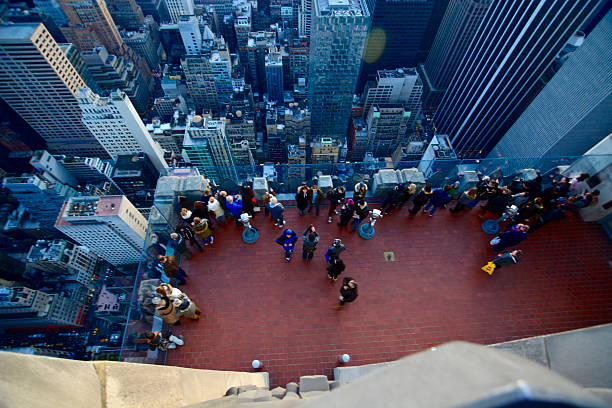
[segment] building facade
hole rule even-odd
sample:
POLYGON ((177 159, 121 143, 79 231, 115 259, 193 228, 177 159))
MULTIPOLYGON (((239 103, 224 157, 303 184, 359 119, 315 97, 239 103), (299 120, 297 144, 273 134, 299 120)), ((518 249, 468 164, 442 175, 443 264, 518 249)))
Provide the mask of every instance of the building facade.
POLYGON ((470 47, 470 52, 464 57, 441 102, 434 119, 439 132, 447 134, 458 156, 464 158, 485 157, 521 114, 541 89, 540 78, 570 38, 587 19, 597 4, 597 0, 580 0, 569 2, 558 0, 545 2, 533 0, 521 3, 513 2, 496 2, 491 4, 470 47), (500 36, 506 39, 502 43, 500 36))
POLYGON ((407 134, 408 124, 410 120, 410 112, 400 104, 374 104, 371 107, 367 117, 368 139, 368 144, 367 151, 372 153, 373 157, 389 157, 394 151, 399 144, 405 141, 407 134))
POLYGON ((54 153, 73 154, 83 154, 105 158, 109 156, 82 122, 82 113, 79 108, 76 96, 78 89, 87 86, 46 29, 43 24, 14 24, 12 25, 0 25, 0 95, 47 143, 49 150, 54 153))
POLYGON ((364 0, 314 0, 313 6, 311 34, 310 63, 308 79, 309 107, 311 112, 312 134, 318 137, 331 137, 341 141, 345 139, 348 128, 353 97, 361 65, 362 57, 371 20, 369 12, 364 0))
POLYGON ((56 228, 75 241, 88 248, 96 254, 113 265, 133 264, 140 261, 146 233, 147 221, 125 196, 106 196, 102 197, 74 197, 64 203, 56 223, 56 228))
POLYGON ((266 83, 268 96, 268 100, 283 103, 283 72, 282 57, 280 52, 271 52, 266 55, 265 60, 266 83))
POLYGON ((170 22, 173 23, 177 23, 182 15, 194 15, 195 13, 194 0, 164 0, 167 9, 169 14, 170 22))

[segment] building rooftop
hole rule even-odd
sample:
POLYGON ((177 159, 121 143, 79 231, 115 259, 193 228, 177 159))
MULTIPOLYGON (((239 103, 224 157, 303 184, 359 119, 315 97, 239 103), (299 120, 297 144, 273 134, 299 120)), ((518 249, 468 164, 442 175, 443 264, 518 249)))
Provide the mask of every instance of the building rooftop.
POLYGON ((361 0, 316 0, 316 10, 322 15, 347 16, 347 15, 358 16, 369 16, 370 14, 365 3, 361 0))
POLYGON ((33 34, 42 23, 0 23, 0 39, 4 41, 5 40, 26 40, 30 39, 33 34))
POLYGON ((326 221, 327 207, 321 207, 321 216, 298 216, 296 207, 287 206, 285 213, 286 225, 301 234, 310 223, 314 223, 320 235, 320 242, 311 263, 302 262, 299 241, 291 263, 286 264, 281 248, 273 242, 281 233, 261 212, 252 220, 260 235, 256 244, 245 245, 241 238, 242 228, 227 222, 216 230, 214 244, 181 264, 192 278, 181 288, 203 310, 202 319, 197 322, 187 321, 171 330, 185 336, 185 345, 167 354, 167 364, 195 368, 251 371, 251 360, 260 359, 270 374, 270 387, 297 380, 301 375, 330 374, 342 353, 351 354, 351 366, 390 361, 447 341, 460 340, 489 344, 612 322, 612 276, 608 262, 612 257, 612 244, 599 224, 584 222, 571 212, 565 220, 551 223, 530 235, 521 245, 524 255, 519 264, 502 268, 491 276, 479 269, 495 256, 487 243, 492 237, 483 233, 476 211, 453 214, 441 209, 433 218, 420 213, 411 218, 406 210, 386 216, 376 224, 376 236, 368 241, 326 221), (333 283, 326 276, 324 254, 328 245, 339 236, 347 247, 342 256, 347 268, 340 277, 354 277, 359 283, 359 298, 341 311, 332 310, 338 299, 339 282, 333 283))

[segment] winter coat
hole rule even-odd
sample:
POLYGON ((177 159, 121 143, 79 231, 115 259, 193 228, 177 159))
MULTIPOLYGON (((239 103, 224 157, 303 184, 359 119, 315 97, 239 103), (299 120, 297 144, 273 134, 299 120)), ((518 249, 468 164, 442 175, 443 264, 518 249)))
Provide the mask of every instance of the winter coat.
POLYGON ((340 214, 340 224, 343 226, 347 226, 353 216, 355 210, 353 205, 347 204, 341 209, 340 214))
POLYGON ((164 272, 168 278, 172 278, 173 277, 178 273, 179 267, 179 266, 176 255, 168 255, 165 263, 163 263, 163 268, 164 272))
POLYGON ((243 208, 242 203, 242 201, 238 199, 235 199, 232 203, 226 202, 226 205, 231 214, 235 216, 239 216, 241 213, 243 208))
POLYGON ((427 203, 431 197, 433 193, 433 191, 429 193, 425 192, 424 187, 416 196, 413 202, 415 205, 419 205, 421 206, 427 203))
POLYGON ((216 217, 219 217, 224 216, 224 212, 218 200, 214 199, 214 201, 208 203, 208 210, 214 213, 216 217))
POLYGON ((303 251, 310 253, 314 252, 319 241, 319 234, 316 232, 311 233, 307 228, 302 235, 303 241, 303 251), (312 242, 308 239, 311 234, 315 235, 315 238, 312 242))
POLYGON ((466 205, 472 201, 473 201, 474 198, 469 196, 467 193, 468 192, 463 192, 460 196, 457 201, 457 203, 465 206, 466 205))
POLYGON ((368 189, 366 184, 362 182, 355 184, 353 198, 355 202, 365 199, 367 194, 367 189, 368 189), (360 187, 365 185, 365 189, 362 191, 360 187))
POLYGON ((181 306, 175 306, 175 310, 176 314, 179 318, 182 317, 192 318, 196 312, 197 306, 188 296, 182 293, 175 298, 181 301, 181 306))
POLYGON ((441 207, 445 205, 451 201, 451 197, 450 196, 447 192, 440 188, 435 188, 437 189, 434 189, 430 199, 431 204, 436 207, 441 207))
POLYGON ((157 349, 157 350, 162 351, 167 351, 169 346, 172 342, 168 339, 171 335, 170 331, 163 333, 155 331, 155 335, 156 334, 155 338, 151 340, 147 339, 147 342, 149 346, 149 349, 153 351, 157 349))
POLYGON ((499 190, 498 187, 491 186, 488 184, 483 184, 482 186, 478 188, 477 198, 480 200, 488 200, 493 198, 499 194, 499 190))
POLYGON ((507 229, 499 235, 500 242, 494 246, 496 251, 500 251, 506 248, 514 246, 525 240, 528 236, 527 232, 520 231, 517 226, 512 226, 507 229))
POLYGON ((297 206, 299 210, 305 210, 308 206, 309 201, 308 197, 308 193, 304 194, 303 190, 299 192, 298 192, 295 197, 297 206))
POLYGON ((201 218, 199 219, 207 218, 208 216, 207 202, 197 202, 195 203, 200 203, 204 206, 203 207, 199 209, 194 206, 194 209, 192 210, 193 216, 193 218, 201 218))
POLYGON ((283 249, 292 251, 294 249, 296 241, 297 241, 298 237, 294 232, 292 236, 287 236, 287 230, 285 230, 280 237, 275 240, 275 242, 283 247, 283 249))
POLYGON ((387 200, 388 200, 393 203, 397 203, 401 201, 405 188, 403 185, 399 184, 392 189, 387 193, 387 200))
POLYGON ((180 318, 176 315, 176 311, 171 300, 166 297, 162 297, 162 303, 156 306, 158 314, 166 324, 172 325, 176 323, 180 318))
POLYGON ((358 296, 358 292, 357 287, 356 285, 355 288, 351 288, 348 284, 353 278, 349 277, 346 277, 343 279, 343 283, 340 292, 344 302, 351 302, 355 300, 358 296), (346 285, 347 289, 344 289, 346 285))
POLYGON ((498 267, 506 266, 509 265, 513 265, 517 263, 520 260, 514 257, 508 252, 505 252, 501 254, 498 254, 497 258, 490 262, 492 262, 498 267))
POLYGON ((175 254, 178 253, 182 253, 186 251, 187 249, 185 240, 182 235, 179 234, 178 240, 173 240, 172 238, 169 242, 169 246, 173 248, 175 252, 175 254))
POLYGON ((336 263, 332 263, 326 268, 328 272, 328 275, 333 277, 335 278, 343 272, 346 268, 343 262, 341 261, 340 261, 336 263))
POLYGON ((208 239, 208 238, 212 233, 210 228, 209 227, 208 222, 206 219, 202 219, 199 224, 195 225, 193 225, 193 230, 196 236, 201 239, 208 239))
POLYGON ((332 204, 340 204, 344 202, 345 200, 345 192, 341 192, 336 188, 337 189, 330 190, 328 193, 328 198, 332 204))
POLYGON ((254 208, 255 203, 253 201, 254 197, 254 193, 252 189, 251 188, 247 186, 243 186, 240 190, 242 199, 242 207, 243 211, 248 213, 252 213, 254 208))
POLYGON ((502 215, 505 211, 512 197, 511 195, 502 193, 488 201, 487 206, 486 204, 485 209, 493 213, 498 215, 502 215))
POLYGON ((315 205, 320 205, 325 195, 322 190, 318 187, 312 187, 316 190, 311 189, 310 191, 313 195, 313 199, 312 199, 315 205))
POLYGON ((358 205, 356 206, 355 213, 359 218, 360 220, 364 220, 369 214, 369 209, 367 205, 367 204, 362 208, 358 205))
POLYGON ((185 215, 181 215, 181 219, 185 224, 189 224, 189 225, 193 222, 193 218, 195 218, 195 217, 192 211, 190 210, 189 209, 185 215))
POLYGON ((272 218, 272 219, 276 220, 282 218, 284 210, 284 207, 279 203, 274 204, 274 205, 270 203, 267 207, 269 211, 272 218))
POLYGON ((185 238, 185 239, 190 241, 194 239, 195 237, 192 229, 190 225, 185 225, 181 228, 182 227, 178 227, 174 230, 181 235, 185 238))
POLYGON ((345 250, 346 249, 343 243, 338 246, 333 246, 329 247, 325 255, 326 261, 330 263, 330 258, 338 258, 341 252, 345 250))
POLYGON ((270 199, 276 195, 269 193, 271 192, 267 192, 262 195, 262 202, 264 207, 265 207, 270 203, 270 199))

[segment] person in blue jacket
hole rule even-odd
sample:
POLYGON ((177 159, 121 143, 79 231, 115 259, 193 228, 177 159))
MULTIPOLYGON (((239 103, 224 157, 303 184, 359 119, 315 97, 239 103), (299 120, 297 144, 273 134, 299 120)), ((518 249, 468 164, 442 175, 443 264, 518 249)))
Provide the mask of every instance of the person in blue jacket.
POLYGON ((439 207, 441 207, 447 204, 451 201, 451 197, 449 193, 452 188, 448 183, 443 189, 438 188, 434 189, 431 197, 429 201, 425 207, 424 206, 424 211, 430 211, 428 216, 433 216, 439 207))
POLYGON ((242 202, 240 196, 236 195, 235 197, 227 196, 226 201, 226 206, 232 215, 237 225, 242 225, 240 221, 240 215, 242 212, 242 202))
POLYGON ((298 236, 293 230, 289 229, 284 229, 280 237, 276 239, 276 243, 282 246, 285 252, 286 259, 287 263, 291 261, 291 255, 294 250, 296 241, 298 240, 298 236))
POLYGON ((517 245, 528 237, 528 234, 530 227, 527 225, 520 223, 509 227, 503 232, 496 237, 491 241, 492 249, 497 253, 501 253, 507 248, 517 245))

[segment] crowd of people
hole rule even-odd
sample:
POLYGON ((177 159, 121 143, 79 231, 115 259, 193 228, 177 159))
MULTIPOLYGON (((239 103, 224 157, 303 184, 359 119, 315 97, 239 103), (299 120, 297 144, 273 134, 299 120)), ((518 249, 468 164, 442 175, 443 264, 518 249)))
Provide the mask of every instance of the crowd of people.
MULTIPOLYGON (((530 234, 550 222, 563 219, 566 211, 575 211, 598 202, 599 190, 588 191, 588 173, 574 178, 558 176, 545 185, 541 176, 528 180, 518 177, 503 187, 497 179, 482 175, 476 185, 460 192, 460 180, 436 189, 429 183, 420 188, 414 183, 399 183, 387 193, 380 207, 385 214, 398 213, 406 206, 410 207, 406 216, 413 217, 422 212, 432 217, 442 208, 448 208, 453 215, 464 213, 479 205, 478 216, 482 218, 488 213, 497 217, 505 214, 508 219, 507 226, 489 243, 496 257, 490 261, 494 269, 518 263, 523 253, 521 249, 512 249, 528 238, 530 234)), ((187 282, 187 274, 179 265, 179 256, 192 257, 194 248, 200 251, 214 242, 214 232, 219 224, 224 223, 226 217, 232 218, 237 225, 243 225, 239 218, 245 213, 255 218, 261 206, 273 224, 283 230, 275 241, 282 249, 286 263, 290 262, 300 236, 294 229, 286 228, 285 207, 279 201, 274 190, 270 189, 262 195, 258 203, 251 186, 243 185, 239 194, 233 196, 224 191, 205 190, 201 199, 188 206, 187 199, 180 199, 180 224, 171 235, 169 244, 173 249, 174 255, 157 254, 158 264, 168 278, 176 278, 178 286, 187 282)), ((324 193, 315 182, 311 186, 303 185, 298 188, 294 198, 299 216, 314 213, 319 217, 321 204, 328 202, 327 221, 331 223, 336 215, 339 228, 349 227, 351 232, 355 232, 371 213, 367 200, 368 185, 363 182, 356 183, 352 190, 352 197, 347 197, 345 186, 337 186, 324 193)), ((157 291, 158 297, 154 300, 159 316, 169 325, 178 324, 183 317, 195 320, 200 319, 200 310, 187 295, 169 284, 161 284, 157 291)), ((328 279, 335 283, 346 268, 340 256, 346 249, 340 238, 333 241, 324 254, 328 279)), ((315 226, 311 224, 302 232, 302 259, 309 263, 314 257, 320 237, 315 226)), ((337 309, 342 309, 346 303, 355 301, 358 296, 358 283, 353 277, 345 277, 342 281, 337 309)), ((160 349, 176 347, 183 339, 162 333, 153 334, 150 342, 160 349)))

